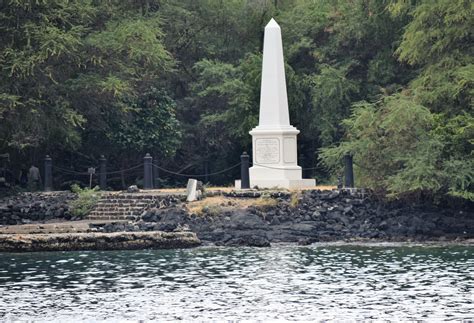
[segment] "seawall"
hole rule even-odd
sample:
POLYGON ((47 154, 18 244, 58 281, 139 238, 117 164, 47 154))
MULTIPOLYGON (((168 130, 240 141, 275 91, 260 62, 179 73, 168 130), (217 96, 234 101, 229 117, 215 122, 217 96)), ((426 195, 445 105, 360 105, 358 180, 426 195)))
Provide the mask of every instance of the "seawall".
MULTIPOLYGON (((335 190, 329 191, 308 190, 291 192, 285 191, 251 191, 211 192, 201 201, 183 203, 182 194, 141 192, 137 193, 106 193, 106 201, 118 203, 117 210, 124 210, 128 215, 122 214, 115 219, 108 219, 97 222, 89 221, 86 229, 80 229, 86 234, 91 234, 91 239, 103 239, 95 233, 140 232, 192 232, 204 243, 233 246, 241 245, 260 246, 268 246, 272 243, 289 242, 308 244, 314 242, 347 241, 462 241, 474 238, 474 210, 470 208, 394 203, 386 203, 375 198, 364 190, 335 190), (149 203, 143 203, 144 194, 155 194, 149 203), (136 211, 135 202, 145 206, 136 211)), ((71 224, 71 229, 60 232, 75 232, 75 221, 70 221, 68 201, 75 197, 69 193, 37 193, 28 195, 14 197, 0 203, 0 219, 7 225, 28 223, 33 227, 38 223, 38 230, 32 229, 31 233, 41 232, 41 223, 48 221, 66 221, 71 224), (54 214, 63 215, 54 219, 54 214)), ((4 225, 0 227, 0 235, 12 232, 4 225)), ((140 248, 148 248, 145 244, 140 248)))
POLYGON ((64 251, 87 250, 123 250, 146 249, 159 249, 186 248, 195 247, 201 244, 195 233, 189 232, 118 232, 114 233, 67 233, 45 234, 8 234, 0 235, 0 252, 22 252, 45 251, 64 251))

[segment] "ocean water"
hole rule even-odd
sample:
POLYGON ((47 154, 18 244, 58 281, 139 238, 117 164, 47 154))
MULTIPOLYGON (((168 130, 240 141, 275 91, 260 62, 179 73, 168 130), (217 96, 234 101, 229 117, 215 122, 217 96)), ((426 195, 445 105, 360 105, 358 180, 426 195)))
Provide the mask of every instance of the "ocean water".
POLYGON ((49 322, 81 321, 194 320, 371 320, 474 320, 474 246, 371 245, 365 246, 320 244, 309 246, 282 245, 265 248, 200 247, 195 249, 179 250, 103 251, 27 253, 17 254, 0 253, 0 321, 29 320, 49 322))

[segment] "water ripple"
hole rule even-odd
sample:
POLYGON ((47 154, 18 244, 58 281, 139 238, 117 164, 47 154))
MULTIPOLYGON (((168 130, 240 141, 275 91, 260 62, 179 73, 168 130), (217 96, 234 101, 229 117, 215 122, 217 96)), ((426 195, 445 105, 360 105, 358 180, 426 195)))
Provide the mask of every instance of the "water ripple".
POLYGON ((474 248, 462 246, 438 247, 383 247, 323 246, 281 246, 264 249, 207 247, 188 250, 91 252, 62 252, 15 254, 0 254, 0 319, 15 320, 56 321, 146 319, 175 320, 179 319, 300 320, 361 320, 373 319, 418 320, 449 319, 457 320, 473 318, 473 288, 474 248))

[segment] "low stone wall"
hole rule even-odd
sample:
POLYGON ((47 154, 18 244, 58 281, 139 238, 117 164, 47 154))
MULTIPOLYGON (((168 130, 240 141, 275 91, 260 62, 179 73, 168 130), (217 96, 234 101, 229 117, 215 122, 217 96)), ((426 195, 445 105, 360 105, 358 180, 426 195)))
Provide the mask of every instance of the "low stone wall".
POLYGON ((119 232, 117 233, 82 233, 48 234, 8 235, 0 235, 0 252, 21 252, 44 251, 63 251, 86 250, 119 250, 152 249, 188 248, 198 246, 201 242, 193 232, 176 232, 172 233, 160 232, 119 232))
POLYGON ((74 193, 63 191, 65 192, 45 192, 23 193, 5 198, 0 200, 0 225, 9 225, 29 223, 33 221, 42 221, 52 219, 71 219, 71 215, 69 211, 69 202, 77 197, 74 193))
MULTIPOLYGON (((199 215, 189 211, 189 205, 170 195, 160 197, 137 215, 127 217, 128 221, 118 221, 98 225, 90 224, 90 231, 102 233, 123 232, 147 232, 154 231, 175 232, 188 231, 195 232, 200 240, 221 245, 241 245, 266 246, 276 242, 295 242, 306 244, 318 241, 357 240, 400 241, 449 240, 474 238, 474 213, 473 208, 460 209, 440 208, 430 205, 413 206, 400 204, 387 204, 373 198, 363 190, 320 191, 314 190, 297 193, 281 192, 258 192, 252 191, 227 193, 228 199, 222 197, 222 205, 211 207, 203 207, 199 215), (233 202, 236 201, 249 201, 248 208, 233 202), (262 194, 266 196, 266 203, 260 203, 262 194)), ((28 193, 0 201, 0 224, 27 223, 55 218, 70 219, 68 202, 75 197, 73 193, 61 192, 53 193, 28 193)))
POLYGON ((277 192, 270 195, 276 203, 265 206, 253 206, 241 209, 223 203, 218 210, 210 210, 199 215, 189 213, 183 204, 167 208, 156 208, 148 210, 139 221, 131 223, 111 224, 105 226, 101 229, 107 232, 127 230, 139 231, 156 230, 168 231, 181 230, 190 230, 197 233, 200 239, 222 245, 240 245, 267 246, 274 242, 295 242, 306 244, 318 241, 357 240, 365 240, 370 239, 387 241, 468 239, 474 237, 474 215, 472 211, 448 209, 441 209, 431 206, 412 207, 386 204, 371 198, 366 193, 359 191, 342 191, 305 191, 298 198, 287 193, 277 192))

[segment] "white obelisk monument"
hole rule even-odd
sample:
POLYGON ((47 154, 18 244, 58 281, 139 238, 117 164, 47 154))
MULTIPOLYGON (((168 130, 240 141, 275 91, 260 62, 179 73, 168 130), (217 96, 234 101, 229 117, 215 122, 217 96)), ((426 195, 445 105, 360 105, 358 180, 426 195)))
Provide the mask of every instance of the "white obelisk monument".
POLYGON ((302 169, 297 164, 297 135, 300 131, 290 125, 284 65, 281 29, 273 18, 265 27, 261 87, 259 122, 258 126, 251 131, 253 150, 253 165, 250 169, 250 187, 269 188, 275 187, 284 188, 299 188, 315 186, 315 179, 302 179, 302 169))

